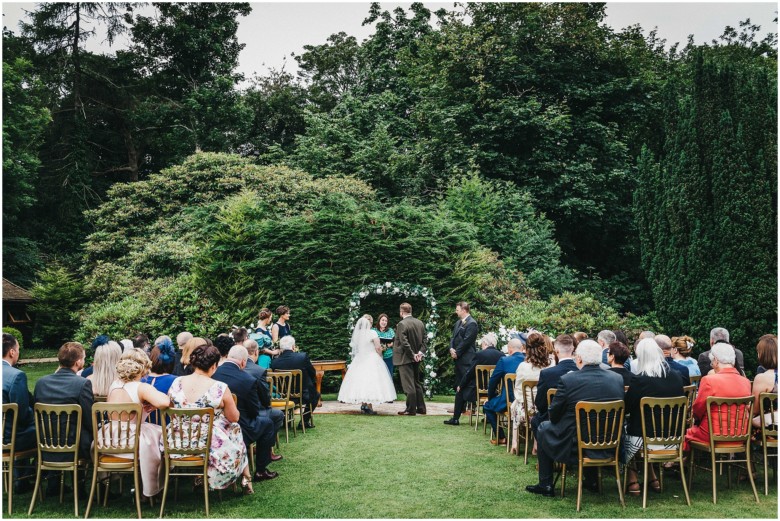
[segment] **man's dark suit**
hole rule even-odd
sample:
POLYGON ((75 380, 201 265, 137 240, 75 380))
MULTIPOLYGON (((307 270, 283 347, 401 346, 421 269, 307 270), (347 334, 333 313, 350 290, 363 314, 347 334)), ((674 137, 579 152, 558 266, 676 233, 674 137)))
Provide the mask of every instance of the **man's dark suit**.
POLYGON ((579 401, 606 402, 624 399, 623 379, 619 374, 601 369, 598 365, 585 365, 580 370, 565 374, 560 379, 557 392, 552 401, 549 411, 549 420, 544 422, 539 426, 537 439, 538 443, 539 483, 544 486, 552 485, 553 469, 554 461, 569 463, 576 458, 577 439, 575 406, 579 401))
MULTIPOLYGON (((507 391, 509 394, 509 402, 514 401, 514 390, 510 385, 510 389, 503 388, 501 393, 497 392, 498 384, 502 383, 505 375, 516 373, 518 366, 525 360, 525 354, 516 352, 509 356, 503 357, 498 360, 488 383, 488 400, 483 407, 486 419, 490 424, 495 432, 497 428, 497 413, 501 413, 507 410, 506 402, 507 391)), ((502 429, 497 432, 499 440, 504 438, 502 429)))
POLYGON ((283 371, 293 369, 300 369, 302 372, 302 398, 304 405, 304 412, 303 416, 308 428, 311 423, 311 414, 319 403, 320 396, 315 387, 316 372, 306 352, 294 352, 291 350, 283 350, 280 355, 271 362, 271 369, 275 371, 283 371))
POLYGON ((415 362, 414 355, 418 352, 426 353, 427 334, 424 323, 408 314, 396 325, 393 349, 393 363, 398 370, 404 392, 407 396, 405 412, 410 415, 427 413, 422 385, 419 380, 419 368, 420 362, 415 362))
POLYGON ((558 383, 561 377, 569 372, 578 370, 575 361, 571 358, 562 360, 555 366, 543 369, 540 373, 535 401, 535 405, 537 412, 533 417, 531 423, 532 428, 535 434, 541 422, 548 419, 548 414, 547 393, 549 389, 558 387, 558 383))
POLYGON ((683 385, 690 385, 689 369, 684 365, 679 363, 669 356, 665 358, 670 368, 680 374, 683 380, 683 385))
MULTIPOLYGON (((709 356, 711 349, 708 349, 699 355, 697 361, 702 377, 707 376, 712 368, 709 356)), ((734 348, 736 356, 736 367, 741 375, 745 376, 744 365, 744 355, 740 349, 734 348)))
MULTIPOLYGON (((16 450, 21 451, 34 448, 36 444, 35 427, 32 405, 32 399, 28 390, 26 373, 11 366, 8 362, 4 360, 2 375, 2 399, 4 404, 14 403, 18 405, 18 415, 16 419, 16 450)), ((10 420, 5 426, 3 437, 4 443, 10 443, 12 428, 10 420)))
MULTIPOLYGON (((80 439, 80 456, 89 460, 92 437, 92 421, 91 417, 94 400, 91 381, 76 374, 73 370, 61 367, 53 374, 44 376, 37 381, 34 390, 34 397, 35 403, 40 403, 60 405, 69 405, 76 404, 80 405, 82 413, 82 421, 80 439)), ((51 453, 43 457, 48 461, 68 461, 69 456, 65 454, 51 453)), ((72 443, 75 439, 75 426, 71 425, 69 433, 71 433, 68 442, 72 443)), ((64 434, 65 422, 61 422, 64 434)))
MULTIPOLYGON (((500 359, 504 358, 505 354, 494 347, 490 347, 481 350, 476 353, 471 363, 461 379, 456 385, 460 387, 463 401, 472 402, 476 402, 476 367, 479 365, 490 365, 495 366, 500 359)), ((456 407, 456 414, 460 414, 458 413, 456 407)))
POLYGON ((273 422, 264 415, 260 415, 259 384, 256 378, 245 372, 234 361, 228 360, 217 369, 212 378, 228 385, 230 392, 235 393, 238 399, 237 405, 240 416, 238 423, 241 427, 244 440, 247 447, 253 442, 257 443, 255 454, 256 472, 263 473, 271 460, 271 449, 275 441, 275 436, 273 422))
POLYGON ((456 350, 455 369, 455 387, 457 388, 459 382, 462 380, 473 360, 475 355, 475 346, 477 335, 479 331, 479 325, 469 314, 464 321, 459 319, 454 325, 450 348, 456 350))
POLYGON ((273 409, 271 405, 271 396, 269 386, 267 379, 267 373, 266 369, 249 359, 244 371, 257 379, 259 386, 260 415, 268 418, 274 423, 274 436, 284 424, 284 413, 277 409, 273 409))

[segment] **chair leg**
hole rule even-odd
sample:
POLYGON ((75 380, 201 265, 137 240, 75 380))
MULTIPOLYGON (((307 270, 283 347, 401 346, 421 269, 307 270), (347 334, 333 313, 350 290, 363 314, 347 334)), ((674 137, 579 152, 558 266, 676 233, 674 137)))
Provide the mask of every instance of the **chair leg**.
MULTIPOLYGON (((750 449, 749 442, 746 449, 746 463, 748 475, 756 502, 760 504, 759 498, 755 484, 753 476, 750 449)), ((765 475, 767 469, 765 467, 765 475)))
POLYGON ((98 466, 94 464, 93 469, 93 476, 91 485, 90 489, 90 493, 87 504, 85 514, 85 520, 89 517, 94 498, 96 486, 97 486, 97 470, 98 466))
POLYGON ((683 458, 681 454, 679 458, 680 471, 681 479, 685 495, 686 501, 688 506, 691 506, 691 503, 685 476, 683 458))
POLYGON ((710 452, 711 456, 712 482, 713 504, 717 504, 717 480, 716 459, 716 455, 714 452, 710 452))
POLYGON ((28 512, 28 518, 32 514, 35 504, 41 485, 41 476, 42 472, 40 460, 39 460, 37 468, 36 481, 30 505, 28 512))
POLYGON ((8 496, 8 515, 11 516, 12 514, 12 501, 14 484, 13 463, 13 458, 10 458, 9 463, 7 469, 3 471, 4 483, 8 496))
POLYGON ((576 510, 578 513, 581 509, 582 489, 582 475, 583 469, 581 463, 578 468, 578 488, 577 497, 576 510))
POLYGON ((642 508, 645 509, 646 507, 648 492, 648 485, 650 481, 648 471, 648 460, 645 456, 643 466, 643 493, 642 508))
POLYGON ((165 463, 165 478, 163 491, 160 508, 160 513, 159 517, 163 518, 165 503, 167 495, 170 478, 170 468, 169 463, 166 456, 164 457, 165 463))
POLYGON ((566 471, 566 464, 562 464, 561 475, 561 498, 564 498, 565 491, 566 471))
POLYGON ((615 463, 615 469, 618 491, 619 491, 619 495, 622 507, 625 507, 625 502, 622 485, 621 484, 619 465, 617 461, 615 463))
POLYGON ((138 475, 139 469, 139 463, 140 462, 136 461, 136 465, 134 467, 134 474, 135 496, 137 511, 138 519, 142 519, 141 508, 141 497, 140 486, 139 473, 138 475))
POLYGON ((72 483, 74 498, 74 507, 75 517, 78 517, 78 489, 79 485, 78 476, 78 468, 76 467, 73 471, 73 479, 72 483))
POLYGON ((208 519, 209 515, 209 506, 208 483, 208 479, 207 468, 203 468, 203 485, 205 502, 206 516, 208 519))
POLYGON ((506 452, 508 453, 510 452, 510 448, 512 444, 513 433, 512 428, 512 423, 511 416, 507 418, 507 444, 506 452))

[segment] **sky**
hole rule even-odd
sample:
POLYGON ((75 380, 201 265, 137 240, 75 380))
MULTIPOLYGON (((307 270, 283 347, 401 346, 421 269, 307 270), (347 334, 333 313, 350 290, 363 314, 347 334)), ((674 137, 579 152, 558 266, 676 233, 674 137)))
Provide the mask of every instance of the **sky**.
MULTIPOLYGON (((324 43, 329 35, 343 31, 361 41, 370 35, 373 28, 360 26, 368 13, 369 2, 274 2, 254 3, 251 15, 241 18, 237 35, 239 42, 246 45, 239 56, 239 71, 249 78, 256 74, 265 74, 270 68, 286 70, 291 73, 297 72, 297 65, 290 53, 302 54, 304 44, 316 45, 324 43)), ((606 23, 617 30, 639 23, 645 35, 654 28, 658 28, 658 37, 667 40, 667 46, 679 41, 683 47, 692 33, 696 44, 705 43, 721 35, 726 25, 737 27, 740 21, 750 17, 751 22, 762 26, 762 36, 768 32, 778 32, 775 20, 778 3, 774 2, 702 2, 688 3, 666 2, 608 2, 606 23)), ((18 22, 24 15, 24 10, 33 10, 35 3, 2 2, 3 25, 18 33, 18 22)), ((423 2, 432 12, 440 8, 452 9, 453 2, 423 2)), ((112 50, 95 38, 86 47, 93 52, 112 50)), ((409 7, 409 3, 382 3, 382 8, 391 10, 398 6, 409 7)))

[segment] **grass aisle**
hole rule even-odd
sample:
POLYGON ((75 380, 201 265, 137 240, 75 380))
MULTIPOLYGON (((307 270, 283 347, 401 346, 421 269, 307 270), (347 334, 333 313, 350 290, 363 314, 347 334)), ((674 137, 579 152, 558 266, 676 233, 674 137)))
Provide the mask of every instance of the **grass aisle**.
MULTIPOLYGON (((535 457, 525 466, 521 459, 489 444, 481 429, 477 433, 465 423, 458 427, 444 426, 441 416, 400 417, 322 414, 315 416, 316 428, 280 444, 284 460, 270 467, 280 472, 280 477, 269 482, 256 483, 254 496, 242 497, 229 490, 210 494, 212 518, 575 518, 777 518, 777 489, 763 497, 763 476, 759 467, 758 484, 761 503, 756 504, 746 482, 727 489, 725 475, 719 485, 719 505, 712 505, 709 473, 697 473, 691 497, 694 506, 686 507, 682 494, 681 482, 667 475, 664 494, 651 494, 647 511, 641 510, 641 498, 627 497, 625 510, 620 507, 613 479, 604 478, 604 495, 584 492, 582 513, 575 513, 576 496, 575 477, 569 476, 565 499, 533 496, 524 491, 524 486, 536 482, 535 457)), ((201 518, 205 516, 202 496, 191 493, 191 486, 182 480, 178 503, 170 495, 165 517, 176 518, 201 518)), ((127 477, 124 497, 109 502, 108 508, 93 507, 93 518, 135 518, 127 477)), ((35 517, 72 518, 72 498, 67 496, 62 506, 55 497, 36 506, 35 517)), ((14 517, 25 517, 31 495, 27 493, 14 498, 14 517)), ((147 505, 142 508, 145 519, 159 516, 159 503, 153 509, 147 505)), ((80 502, 82 516, 86 502, 80 502)))

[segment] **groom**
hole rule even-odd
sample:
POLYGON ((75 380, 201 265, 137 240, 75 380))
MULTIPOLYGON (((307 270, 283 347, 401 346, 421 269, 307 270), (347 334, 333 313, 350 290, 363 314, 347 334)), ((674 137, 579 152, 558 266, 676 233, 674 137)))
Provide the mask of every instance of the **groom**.
POLYGON ((393 348, 393 363, 398 369, 403 390, 407 396, 405 410, 397 412, 401 415, 427 414, 422 387, 419 380, 419 364, 426 349, 426 332, 424 324, 419 320, 411 316, 412 308, 409 303, 401 303, 400 308, 400 315, 402 319, 396 326, 393 348))

